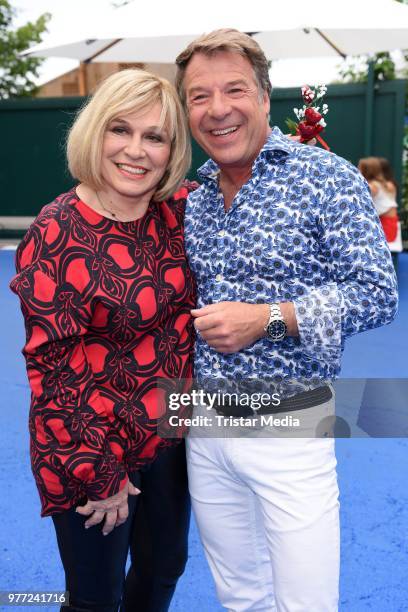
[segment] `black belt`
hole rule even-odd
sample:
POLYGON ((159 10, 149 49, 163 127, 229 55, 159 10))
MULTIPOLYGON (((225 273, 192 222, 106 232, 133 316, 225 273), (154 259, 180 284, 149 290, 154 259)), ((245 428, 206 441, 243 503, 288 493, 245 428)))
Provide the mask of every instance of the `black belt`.
POLYGON ((262 406, 257 410, 253 410, 249 405, 243 405, 238 403, 226 406, 218 404, 214 404, 214 408, 218 414, 225 416, 240 417, 252 417, 259 415, 277 414, 283 412, 287 412, 301 410, 320 405, 330 400, 333 395, 330 387, 326 385, 321 387, 307 391, 302 392, 293 396, 284 399, 280 401, 279 405, 275 406, 262 406))

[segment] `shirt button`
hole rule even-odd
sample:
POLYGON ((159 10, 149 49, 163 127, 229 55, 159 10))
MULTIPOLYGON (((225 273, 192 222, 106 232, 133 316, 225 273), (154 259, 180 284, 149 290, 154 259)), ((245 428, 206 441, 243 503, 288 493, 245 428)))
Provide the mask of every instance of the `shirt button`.
POLYGON ((217 274, 215 278, 217 282, 219 282, 223 281, 223 275, 221 274, 217 274))
POLYGON ((216 361, 213 365, 214 369, 218 369, 220 368, 220 364, 217 362, 216 361))
POLYGON ((225 230, 220 230, 218 233, 218 234, 220 237, 224 237, 225 235, 225 230))

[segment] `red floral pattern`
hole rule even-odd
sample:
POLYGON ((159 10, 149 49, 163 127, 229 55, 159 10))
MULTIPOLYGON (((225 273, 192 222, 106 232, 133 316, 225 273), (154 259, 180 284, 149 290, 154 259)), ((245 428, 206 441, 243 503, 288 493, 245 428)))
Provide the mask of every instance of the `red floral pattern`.
POLYGON ((80 201, 74 190, 60 196, 52 203, 44 207, 18 248, 16 260, 17 273, 10 286, 20 297, 26 328, 26 343, 23 350, 32 394, 29 424, 30 428, 32 467, 41 498, 43 516, 64 510, 76 504, 81 498, 102 499, 117 493, 125 483, 127 472, 141 467, 154 459, 160 449, 172 443, 157 436, 157 424, 165 409, 164 394, 158 390, 157 379, 190 378, 193 333, 190 310, 194 305, 194 285, 184 251, 183 220, 184 208, 189 188, 184 187, 165 203, 151 203, 145 216, 137 221, 124 223, 108 220, 80 201))

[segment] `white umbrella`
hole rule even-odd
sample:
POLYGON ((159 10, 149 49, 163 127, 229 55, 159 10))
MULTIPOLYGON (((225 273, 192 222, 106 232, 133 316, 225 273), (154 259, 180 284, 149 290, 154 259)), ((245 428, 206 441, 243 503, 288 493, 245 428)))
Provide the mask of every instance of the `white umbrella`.
POLYGON ((269 59, 337 55, 351 55, 391 50, 408 47, 408 7, 394 0, 283 0, 267 1, 263 0, 208 0, 197 9, 197 5, 189 0, 178 0, 172 3, 167 0, 153 0, 141 3, 137 0, 112 12, 112 19, 100 27, 95 24, 81 23, 78 15, 78 35, 75 39, 57 40, 50 38, 44 43, 36 46, 24 53, 39 57, 68 57, 84 62, 134 62, 173 63, 178 53, 191 41, 202 33, 223 27, 230 27, 254 34, 269 59))
MULTIPOLYGON (((268 59, 328 56, 339 55, 344 56, 408 48, 408 7, 394 0, 273 0, 207 0, 198 7, 190 0, 152 0, 142 3, 136 0, 112 12, 112 18, 100 26, 95 25, 96 18, 90 23, 82 22, 79 15, 76 39, 56 40, 49 39, 24 53, 39 57, 65 57, 80 60, 80 94, 86 94, 86 63, 93 61, 104 62, 118 62, 173 63, 178 53, 200 34, 220 28, 227 27, 250 33, 258 40, 268 59)), ((368 155, 371 148, 371 129, 373 102, 373 71, 371 66, 367 88, 365 150, 368 155)))

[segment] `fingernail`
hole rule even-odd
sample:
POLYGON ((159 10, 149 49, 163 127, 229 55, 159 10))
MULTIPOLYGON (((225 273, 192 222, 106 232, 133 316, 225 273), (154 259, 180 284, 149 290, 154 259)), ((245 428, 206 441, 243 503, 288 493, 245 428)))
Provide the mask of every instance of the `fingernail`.
POLYGON ((108 532, 103 532, 103 536, 107 536, 108 534, 108 532))
POLYGON ((89 525, 85 525, 85 529, 88 529, 90 526, 89 525))

